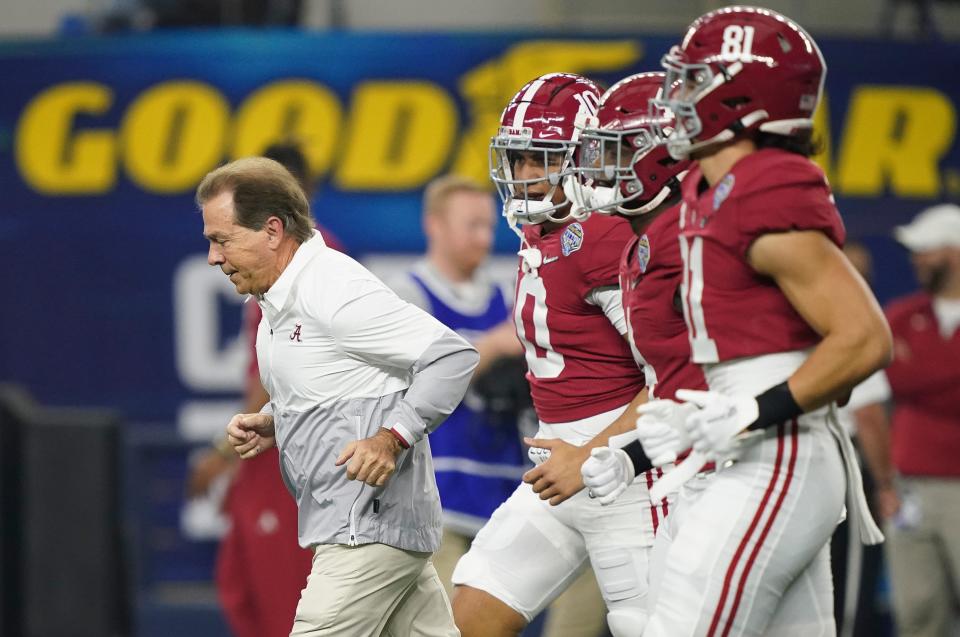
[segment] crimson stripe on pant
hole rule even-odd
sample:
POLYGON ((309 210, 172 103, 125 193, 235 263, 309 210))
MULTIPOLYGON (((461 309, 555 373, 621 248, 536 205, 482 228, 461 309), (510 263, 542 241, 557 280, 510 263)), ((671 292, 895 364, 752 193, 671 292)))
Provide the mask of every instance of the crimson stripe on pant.
MULTIPOLYGON (((657 505, 650 503, 650 511, 654 536, 656 535, 659 524, 659 519, 657 505)), ((645 472, 645 476, 648 490, 654 485, 653 470, 649 471, 645 472)))
POLYGON ((736 569, 749 541, 757 527, 762 517, 775 486, 779 479, 784 448, 784 428, 782 424, 777 426, 777 453, 774 466, 774 471, 756 512, 749 526, 736 551, 726 573, 719 601, 715 610, 708 632, 708 637, 714 637, 718 625, 729 594, 731 584, 736 569))
POLYGON ((790 426, 791 443, 791 449, 784 483, 770 516, 762 531, 760 536, 749 557, 739 581, 737 590, 731 610, 722 633, 722 637, 727 637, 732 627, 745 587, 747 579, 759 552, 781 508, 791 483, 797 458, 798 432, 798 421, 794 418, 790 426))

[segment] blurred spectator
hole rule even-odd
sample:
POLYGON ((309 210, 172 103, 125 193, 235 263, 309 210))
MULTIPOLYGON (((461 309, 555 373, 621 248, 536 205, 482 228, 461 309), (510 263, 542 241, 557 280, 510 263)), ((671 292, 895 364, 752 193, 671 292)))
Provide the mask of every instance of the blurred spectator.
MULTIPOLYGON (((517 426, 517 412, 510 405, 494 418, 477 390, 478 385, 491 386, 496 378, 521 387, 517 393, 525 395, 530 391, 523 376, 522 349, 513 329, 508 302, 502 290, 489 278, 482 267, 492 248, 496 219, 492 196, 474 182, 450 175, 432 181, 425 190, 422 222, 428 245, 426 255, 407 272, 387 282, 401 298, 425 310, 469 340, 480 352, 480 362, 471 388, 464 401, 430 439, 444 519, 443 543, 433 560, 449 596, 452 592, 451 577, 455 564, 494 509, 512 493, 524 472, 524 458, 517 426), (518 372, 509 374, 510 358, 518 372)), ((505 397, 508 392, 493 390, 505 397)))
MULTIPOLYGON (((834 582, 835 612, 839 637, 870 637, 884 633, 883 627, 889 624, 889 617, 882 613, 877 598, 883 565, 883 545, 867 546, 849 536, 850 520, 845 520, 837 528, 831 542, 831 561, 834 582)), ((887 416, 887 404, 890 398, 890 389, 883 371, 877 371, 854 389, 847 404, 838 410, 839 421, 849 433, 858 452, 860 462, 867 470, 862 472, 865 492, 873 515, 878 521, 883 519, 882 511, 890 509, 890 499, 896 500, 889 444, 889 424, 887 416)), ((848 241, 843 250, 848 259, 868 284, 872 284, 872 261, 870 253, 864 245, 855 241, 848 241)), ((848 516, 855 514, 848 510, 848 516)))
POLYGON ((945 637, 951 633, 960 580, 960 382, 960 206, 944 204, 923 211, 910 224, 896 228, 895 238, 909 250, 921 291, 890 303, 886 313, 894 336, 894 360, 886 372, 893 394, 892 436, 893 461, 899 476, 899 507, 892 503, 884 513, 891 516, 888 532, 888 546, 896 619, 900 637, 945 637))
MULTIPOLYGON (((283 483, 279 469, 279 453, 274 447, 239 464, 238 455, 223 441, 218 442, 195 466, 190 479, 191 494, 203 494, 221 475, 236 470, 223 507, 231 524, 221 544, 217 562, 216 581, 222 607, 228 622, 236 637, 286 637, 290 632, 297 604, 311 566, 312 552, 299 546, 297 535, 297 507, 283 483)), ((257 412, 270 399, 260 382, 254 345, 261 312, 257 303, 244 304, 244 329, 248 337, 250 355, 242 414, 257 412)), ((306 160, 298 145, 289 141, 270 145, 262 154, 284 165, 301 184, 309 198, 313 195, 315 180, 311 178, 306 160)), ((342 245, 329 231, 317 225, 328 246, 343 251, 342 245)))

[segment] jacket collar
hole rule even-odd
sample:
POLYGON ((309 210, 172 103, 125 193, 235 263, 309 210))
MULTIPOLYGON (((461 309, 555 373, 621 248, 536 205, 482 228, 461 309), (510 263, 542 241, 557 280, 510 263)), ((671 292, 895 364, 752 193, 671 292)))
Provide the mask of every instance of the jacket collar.
POLYGON ((293 285, 299 274, 312 259, 317 254, 327 246, 318 230, 314 230, 312 236, 298 247, 291 260, 271 287, 262 295, 257 298, 262 307, 267 306, 274 312, 279 312, 285 306, 293 285))

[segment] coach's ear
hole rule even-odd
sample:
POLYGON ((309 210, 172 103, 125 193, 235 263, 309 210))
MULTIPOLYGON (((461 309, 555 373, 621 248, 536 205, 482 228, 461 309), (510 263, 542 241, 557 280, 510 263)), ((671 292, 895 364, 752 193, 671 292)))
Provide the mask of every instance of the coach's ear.
POLYGON ((277 216, 269 216, 265 223, 263 230, 267 233, 268 239, 268 245, 272 248, 278 247, 285 235, 285 225, 282 219, 277 216))

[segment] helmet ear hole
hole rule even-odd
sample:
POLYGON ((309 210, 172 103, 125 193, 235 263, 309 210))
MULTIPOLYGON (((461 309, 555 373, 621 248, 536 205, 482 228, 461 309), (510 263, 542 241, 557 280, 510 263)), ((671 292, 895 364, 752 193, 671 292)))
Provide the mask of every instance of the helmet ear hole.
POLYGON ((750 98, 746 96, 740 96, 722 100, 722 103, 727 107, 732 110, 736 110, 742 106, 751 102, 750 98))
POLYGON ((781 49, 785 54, 790 52, 792 50, 792 46, 787 38, 781 33, 777 33, 776 36, 781 49))

